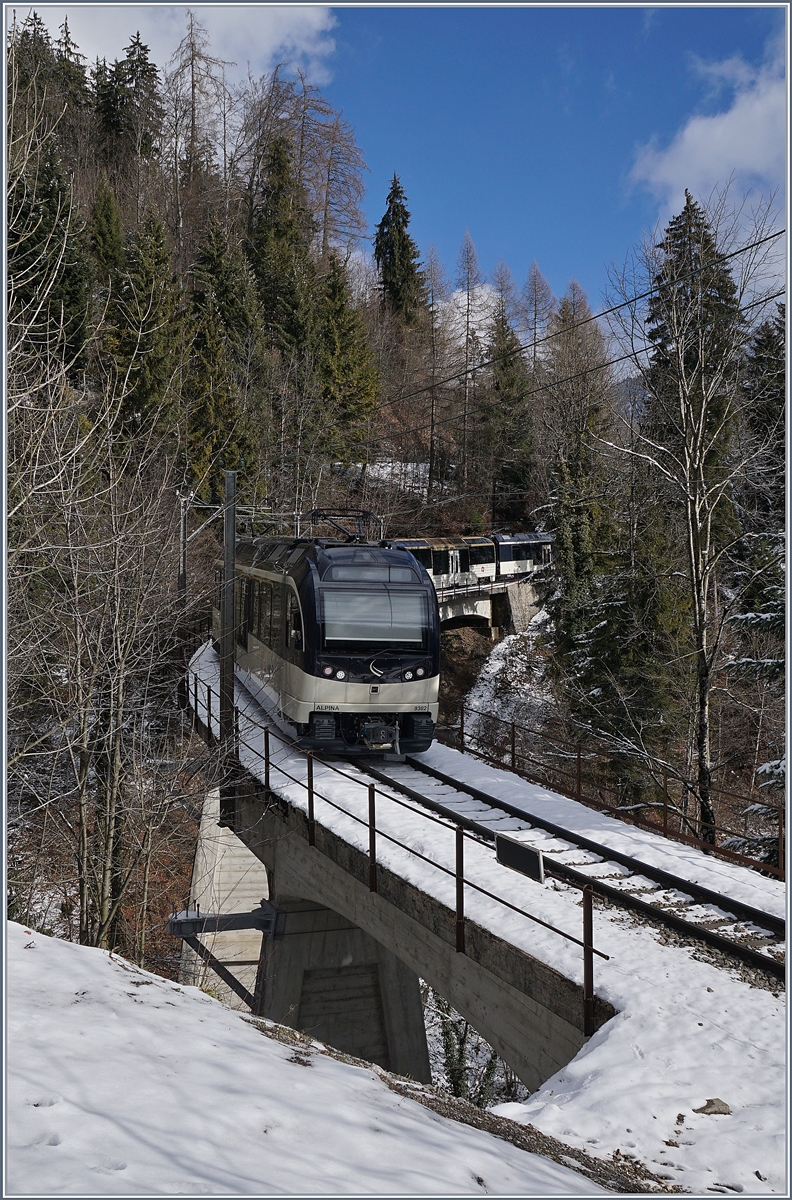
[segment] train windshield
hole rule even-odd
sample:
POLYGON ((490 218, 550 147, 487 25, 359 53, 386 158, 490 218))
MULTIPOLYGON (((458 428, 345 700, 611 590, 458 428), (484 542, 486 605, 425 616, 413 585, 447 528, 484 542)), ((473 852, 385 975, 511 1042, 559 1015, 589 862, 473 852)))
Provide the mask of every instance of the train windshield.
POLYGON ((354 653, 389 647, 403 651, 411 650, 424 651, 428 648, 428 610, 426 596, 418 592, 384 589, 380 590, 332 589, 323 588, 321 606, 325 649, 354 653))

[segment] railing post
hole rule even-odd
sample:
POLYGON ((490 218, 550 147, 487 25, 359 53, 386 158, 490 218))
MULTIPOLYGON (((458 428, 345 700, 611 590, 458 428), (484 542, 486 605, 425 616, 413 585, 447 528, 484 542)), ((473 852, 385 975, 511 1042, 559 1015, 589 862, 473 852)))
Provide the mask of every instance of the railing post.
POLYGON ((369 886, 370 892, 377 892, 376 842, 375 803, 375 785, 371 783, 368 787, 369 845, 369 886))
POLYGON ((264 750, 265 772, 265 777, 264 781, 265 787, 265 792, 269 794, 270 788, 270 732, 268 727, 264 728, 264 750))
POLYGON ((460 753, 464 753, 464 703, 463 703, 460 710, 459 740, 459 747, 460 753))
POLYGON ((212 693, 211 686, 208 682, 206 686, 207 698, 207 743, 211 746, 214 740, 214 736, 212 724, 212 693))
POLYGON ((514 772, 516 768, 516 732, 515 723, 513 720, 511 723, 511 768, 514 772))
POLYGON ((239 728, 239 712, 238 708, 235 704, 233 708, 232 747, 232 752, 235 758, 239 760, 240 747, 239 728))
POLYGON ((576 797, 579 801, 581 797, 581 743, 577 742, 577 776, 576 797))
POLYGON ((664 791, 663 810, 663 831, 665 837, 668 833, 668 773, 666 769, 663 772, 664 791))
POLYGON ((313 755, 311 751, 307 751, 307 777, 308 799, 308 842, 311 847, 315 845, 314 791, 313 780, 313 755))
POLYGON ((591 1036, 594 1032, 594 996, 593 973, 593 906, 592 902, 593 890, 589 884, 583 887, 583 906, 584 982, 583 986, 584 998, 584 1036, 591 1036))
POLYGON ((465 953, 464 906, 464 831, 461 826, 457 826, 456 833, 456 952, 465 953))
POLYGON ((193 733, 195 731, 197 718, 198 694, 198 679, 197 674, 193 676, 193 713, 191 725, 193 733))

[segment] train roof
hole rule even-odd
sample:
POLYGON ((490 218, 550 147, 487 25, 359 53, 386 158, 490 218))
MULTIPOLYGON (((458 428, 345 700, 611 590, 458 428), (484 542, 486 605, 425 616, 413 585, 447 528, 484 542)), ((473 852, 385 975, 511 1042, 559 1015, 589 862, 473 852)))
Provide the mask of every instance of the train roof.
POLYGON ((236 547, 236 558, 238 562, 251 567, 269 565, 276 565, 280 570, 295 567, 300 561, 306 559, 314 563, 320 575, 323 579, 331 566, 342 564, 352 566, 404 566, 403 549, 394 545, 375 542, 350 542, 339 539, 321 538, 260 538, 253 540, 238 541, 236 547))
POLYGON ((492 540, 500 543, 507 542, 540 542, 544 543, 554 541, 556 536, 552 533, 544 532, 540 533, 532 532, 522 532, 518 533, 497 533, 492 536, 492 540))

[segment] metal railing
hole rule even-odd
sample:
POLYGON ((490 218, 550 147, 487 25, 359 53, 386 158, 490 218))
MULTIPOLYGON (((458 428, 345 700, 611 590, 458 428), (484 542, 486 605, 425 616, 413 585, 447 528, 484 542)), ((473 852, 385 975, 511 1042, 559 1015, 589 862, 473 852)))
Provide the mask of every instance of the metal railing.
MULTIPOLYGON (((485 845, 483 840, 465 829, 451 818, 446 820, 396 796, 384 792, 379 788, 322 759, 317 760, 311 751, 306 752, 306 780, 299 779, 273 761, 271 740, 274 736, 284 749, 299 749, 296 744, 273 732, 270 726, 261 724, 245 713, 242 720, 263 733, 264 792, 271 792, 273 771, 306 791, 307 844, 316 848, 316 802, 320 801, 368 830, 369 890, 376 893, 378 888, 377 838, 383 839, 453 880, 455 884, 454 941, 457 953, 465 953, 465 889, 469 888, 583 949, 583 978, 584 1034, 589 1037, 594 1031, 594 956, 609 961, 609 956, 593 946, 593 889, 588 885, 568 884, 582 891, 583 911, 582 938, 578 938, 490 891, 466 876, 464 871, 466 839, 485 845), (376 825, 377 795, 448 831, 455 830, 454 870, 434 860, 376 825), (314 780, 314 761, 319 761, 325 769, 366 790, 367 819, 360 817, 317 790, 314 780)), ((213 697, 217 697, 219 712, 219 694, 207 683, 193 674, 191 697, 195 722, 203 727, 207 744, 217 746, 218 740, 214 732, 213 697), (201 708, 207 719, 201 720, 201 708), (198 694, 202 689, 205 699, 198 694)), ((240 710, 234 705, 234 744, 229 751, 238 763, 241 746, 260 758, 262 751, 240 736, 240 710)))
MULTIPOLYGON (((560 794, 681 843, 693 846, 784 880, 784 806, 765 798, 760 800, 722 788, 713 788, 711 793, 749 805, 758 802, 778 812, 779 863, 776 867, 685 831, 682 826, 690 820, 670 795, 668 770, 662 769, 662 798, 658 800, 638 800, 628 805, 620 803, 617 788, 601 774, 599 778, 590 769, 592 765, 610 757, 604 752, 585 748, 581 742, 572 743, 549 733, 464 705, 460 710, 459 725, 436 729, 438 740, 500 768, 506 768, 531 782, 551 787, 560 794), (469 728, 465 713, 480 718, 486 725, 489 735, 484 739, 469 728), (537 738, 549 750, 544 757, 537 754, 536 748, 518 749, 518 733, 523 744, 537 738), (492 747, 492 728, 500 731, 495 754, 492 747), (670 817, 678 817, 679 828, 671 828, 670 817), (604 795, 615 791, 615 802, 610 802, 604 795), (647 811, 657 816, 658 820, 648 820, 647 811)), ((742 838, 741 834, 721 826, 711 824, 709 828, 715 837, 742 838)), ((694 795, 693 788, 683 783, 689 794, 694 795)))

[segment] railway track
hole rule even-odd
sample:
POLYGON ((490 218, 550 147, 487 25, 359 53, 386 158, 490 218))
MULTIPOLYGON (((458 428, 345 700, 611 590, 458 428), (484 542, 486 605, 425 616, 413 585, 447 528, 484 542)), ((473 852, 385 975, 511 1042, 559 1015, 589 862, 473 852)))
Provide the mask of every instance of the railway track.
POLYGON ((685 939, 691 939, 781 981, 785 980, 785 920, 621 853, 467 785, 409 756, 404 764, 359 762, 358 769, 385 785, 458 824, 484 841, 493 842, 500 832, 543 852, 545 875, 577 886, 587 884, 610 904, 637 914, 685 939))

